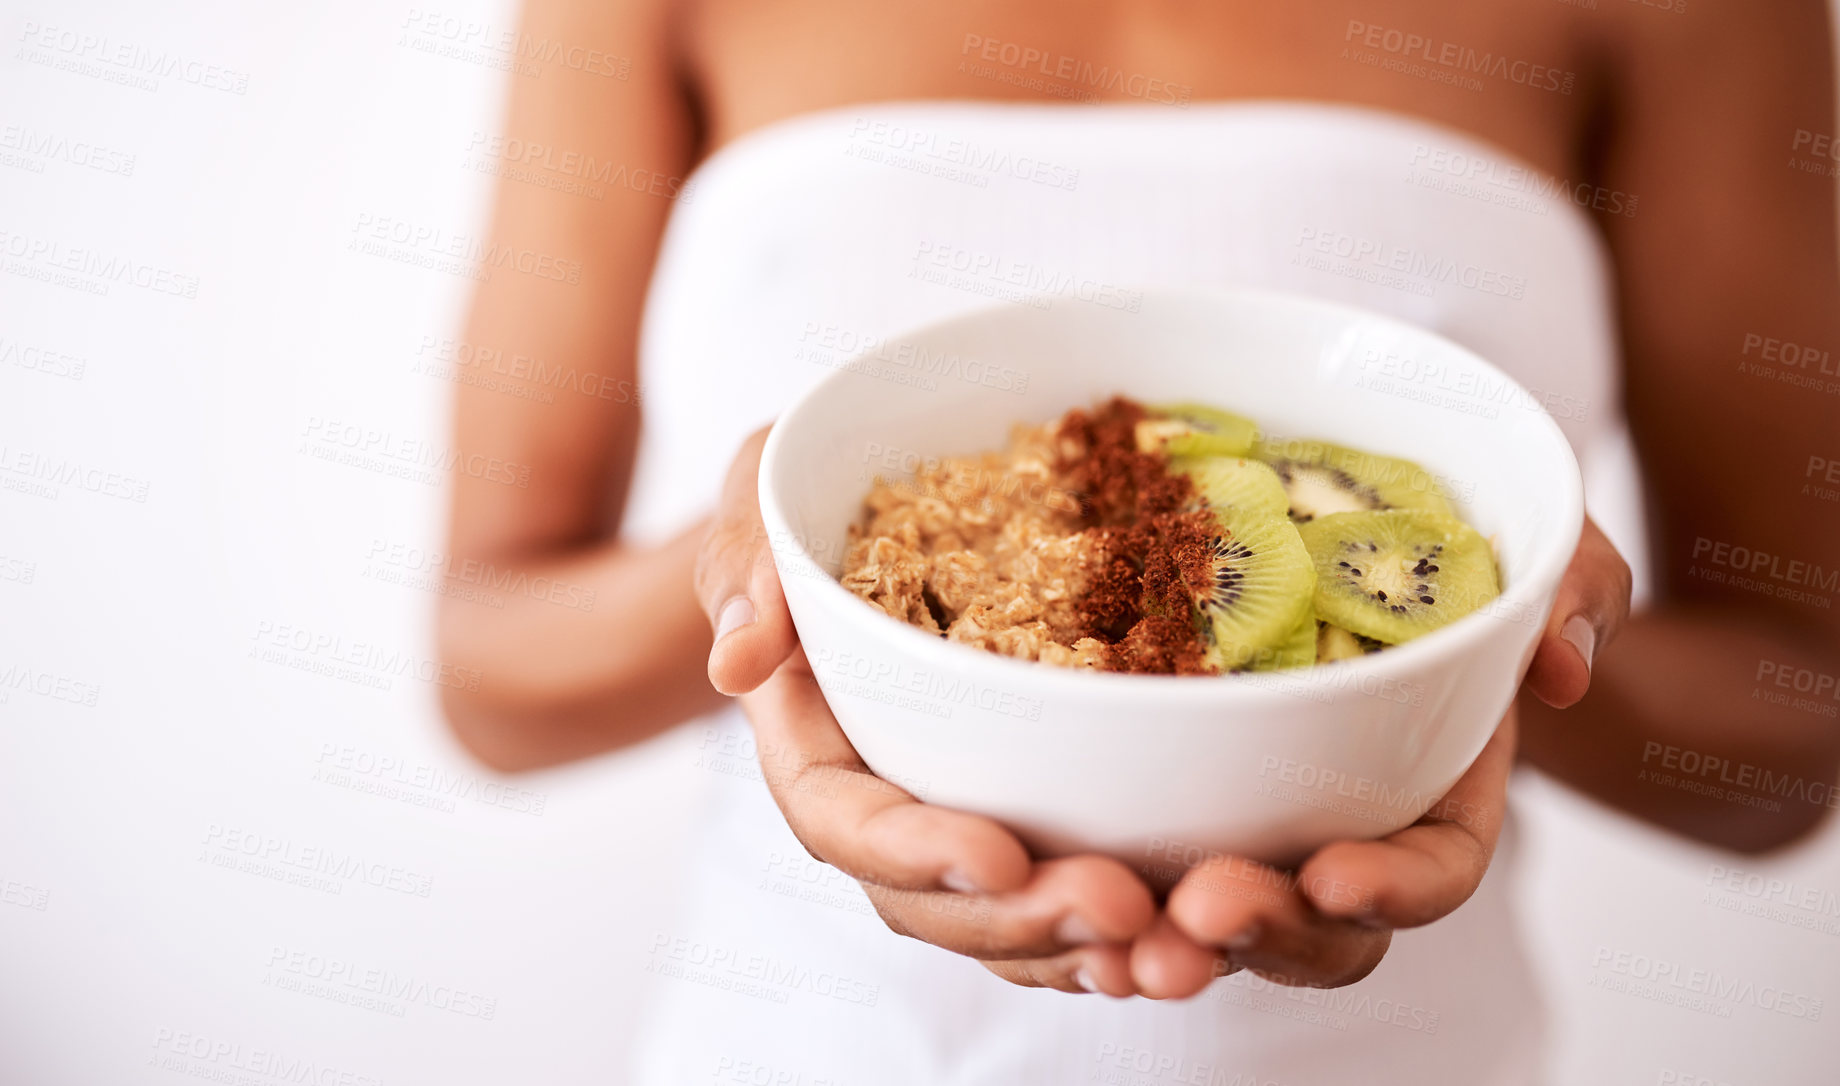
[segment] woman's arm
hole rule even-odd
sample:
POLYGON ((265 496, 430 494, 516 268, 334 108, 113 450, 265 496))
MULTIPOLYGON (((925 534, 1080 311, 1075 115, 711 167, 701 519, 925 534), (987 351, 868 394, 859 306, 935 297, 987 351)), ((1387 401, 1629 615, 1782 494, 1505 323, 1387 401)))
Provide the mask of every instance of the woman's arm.
POLYGON ((526 40, 561 44, 564 56, 607 57, 607 63, 545 64, 537 75, 513 74, 505 136, 507 156, 543 175, 547 163, 618 179, 657 178, 661 184, 601 183, 599 199, 508 177, 499 182, 491 235, 493 248, 519 257, 494 267, 475 293, 464 348, 495 384, 457 384, 456 447, 529 467, 525 486, 456 471, 448 550, 449 592, 441 601, 438 637, 444 661, 480 672, 477 690, 444 689, 445 708, 457 736, 480 760, 507 771, 558 763, 631 743, 719 702, 700 665, 711 638, 690 586, 700 528, 662 547, 632 548, 614 541, 632 467, 640 419, 635 354, 641 308, 663 225, 692 153, 691 118, 673 66, 664 0, 527 0, 520 25, 526 40), (468 600, 467 591, 485 587, 503 600, 502 608, 468 600))
MULTIPOLYGON (((1830 29, 1823 0, 1699 8, 1679 18, 1624 4, 1607 68, 1615 74, 1599 174, 1603 186, 1639 197, 1637 213, 1604 223, 1615 257, 1626 368, 1626 407, 1650 495, 1654 604, 1627 623, 1590 678, 1590 696, 1562 712, 1523 697, 1522 745, 1532 763, 1626 812, 1699 839, 1748 852, 1779 847, 1819 825, 1840 774, 1840 721, 1831 683, 1840 680, 1840 505, 1820 466, 1840 455, 1840 266, 1836 252, 1835 160, 1812 153, 1814 139, 1836 137, 1830 29), (1783 357, 1781 342, 1825 352, 1827 361, 1798 366, 1783 357), (1830 683, 1820 698, 1796 693, 1796 682, 1819 683, 1830 683)), ((1555 625, 1571 615, 1562 599, 1555 625)))

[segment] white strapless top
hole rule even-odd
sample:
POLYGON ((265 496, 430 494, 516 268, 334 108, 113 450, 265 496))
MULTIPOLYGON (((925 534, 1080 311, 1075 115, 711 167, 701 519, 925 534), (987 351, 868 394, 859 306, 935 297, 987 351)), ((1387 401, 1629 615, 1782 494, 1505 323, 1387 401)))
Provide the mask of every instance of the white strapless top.
MULTIPOLYGON (((1168 107, 918 103, 865 105, 802 116, 759 129, 721 150, 695 172, 669 226, 648 301, 640 355, 644 432, 626 531, 637 539, 664 538, 710 508, 737 443, 839 364, 912 326, 991 304, 1130 305, 1134 289, 1160 285, 1245 285, 1296 291, 1386 312, 1442 333, 1491 360, 1533 391, 1584 457, 1618 421, 1610 283, 1605 252, 1591 222, 1540 174, 1501 150, 1440 126, 1384 112, 1307 103, 1237 103, 1168 107)), ((647 975, 657 990, 634 1078, 644 1083, 735 1082, 870 1084, 1341 1084, 1402 1081, 1470 1086, 1537 1081, 1542 1016, 1508 908, 1512 858, 1506 842, 1478 895, 1449 919, 1397 937, 1381 968, 1360 984, 1331 992, 1287 990, 1235 975, 1187 1003, 1122 1002, 1009 987, 967 960, 888 933, 853 883, 807 857, 750 768, 746 724, 733 712, 703 722, 709 805, 687 902, 647 975)), ((1449 396, 1473 412, 1535 410, 1523 401, 1491 403, 1416 379, 1402 395, 1449 396)))

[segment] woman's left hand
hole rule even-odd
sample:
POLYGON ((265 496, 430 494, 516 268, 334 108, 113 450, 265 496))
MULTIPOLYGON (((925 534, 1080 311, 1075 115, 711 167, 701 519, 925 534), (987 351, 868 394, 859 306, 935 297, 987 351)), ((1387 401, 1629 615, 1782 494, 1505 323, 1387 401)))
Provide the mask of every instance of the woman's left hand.
MULTIPOLYGON (((1368 976, 1386 953, 1393 929, 1426 925, 1452 912, 1473 894, 1490 862, 1505 811, 1507 783, 1515 755, 1518 715, 1512 707, 1476 761, 1436 806, 1411 826, 1376 841, 1335 843, 1319 850, 1293 873, 1234 857, 1214 858, 1186 873, 1152 927, 1133 942, 1130 952, 1131 977, 1139 993, 1158 999, 1194 995, 1221 974, 1245 968, 1277 984, 1337 988, 1368 976)), ((1630 574, 1627 564, 1589 519, 1564 579, 1525 682, 1526 690, 1557 708, 1577 703, 1589 686, 1593 657, 1617 632, 1629 610, 1630 574)))

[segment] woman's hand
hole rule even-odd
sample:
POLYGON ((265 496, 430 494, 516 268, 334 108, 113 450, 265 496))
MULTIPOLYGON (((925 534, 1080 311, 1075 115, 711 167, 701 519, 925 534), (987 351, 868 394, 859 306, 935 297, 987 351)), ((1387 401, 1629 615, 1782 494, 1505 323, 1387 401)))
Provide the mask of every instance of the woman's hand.
MULTIPOLYGON (((1218 948, 1230 971, 1245 968, 1279 984, 1324 987, 1348 985, 1368 975, 1385 955, 1393 929, 1422 926, 1449 914, 1469 898, 1487 870, 1499 832, 1517 740, 1518 714, 1512 707, 1474 764, 1433 809, 1411 826, 1378 841, 1337 843, 1321 849, 1292 874, 1234 857, 1214 858, 1190 871, 1168 897, 1165 918, 1133 945, 1132 964, 1137 986, 1147 994, 1184 997, 1211 981, 1215 963, 1187 948, 1218 948)), ((1524 687, 1554 708, 1575 704, 1589 688, 1592 658, 1616 633, 1628 615, 1631 583, 1629 566, 1590 520, 1562 582, 1524 687)))
MULTIPOLYGON (((1034 863, 1014 835, 989 819, 926 804, 872 774, 843 734, 820 691, 797 640, 758 509, 756 483, 764 429, 745 442, 731 469, 722 500, 696 568, 696 591, 716 631, 708 675, 719 691, 740 696, 754 729, 763 775, 793 832, 814 856, 859 880, 878 912, 892 930, 983 961, 994 973, 1018 984, 1133 995, 1131 941, 1149 930, 1158 913, 1149 887, 1125 865, 1110 857, 1082 856, 1034 863)), ((1212 957, 1190 945, 1189 956, 1212 957)), ((1160 961, 1155 947, 1143 953, 1160 961)))

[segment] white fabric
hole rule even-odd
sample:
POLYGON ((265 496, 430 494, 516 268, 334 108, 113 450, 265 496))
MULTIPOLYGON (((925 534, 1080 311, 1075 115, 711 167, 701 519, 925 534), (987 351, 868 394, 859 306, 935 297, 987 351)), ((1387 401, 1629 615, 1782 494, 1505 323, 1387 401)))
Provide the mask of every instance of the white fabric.
MULTIPOLYGON (((1238 103, 1170 108, 920 103, 861 106, 795 118, 743 137, 700 167, 669 228, 648 303, 640 362, 645 428, 628 528, 638 538, 659 538, 709 508, 736 443, 863 344, 941 317, 1046 288, 1057 305, 1129 305, 1131 288, 1165 284, 1245 284, 1297 291, 1393 313, 1463 342, 1540 392, 1581 454, 1617 424, 1606 256, 1588 220, 1507 153, 1440 126, 1372 110, 1304 103, 1238 103)), ((1399 936, 1372 977, 1336 992, 1284 990, 1235 975, 1191 1002, 1120 1001, 1009 987, 972 962, 887 932, 853 882, 808 858, 751 770, 747 724, 728 713, 706 722, 710 797, 686 900, 672 930, 659 933, 646 980, 655 988, 634 1075, 640 1083, 1016 1084, 1076 1082, 1285 1086, 1403 1081, 1470 1086, 1538 1081, 1543 1017, 1508 909, 1513 854, 1507 839, 1479 893, 1450 919, 1399 936)), ((1448 395, 1435 381, 1399 374, 1402 395, 1448 395)), ((1472 410, 1528 410, 1456 396, 1472 410)))

